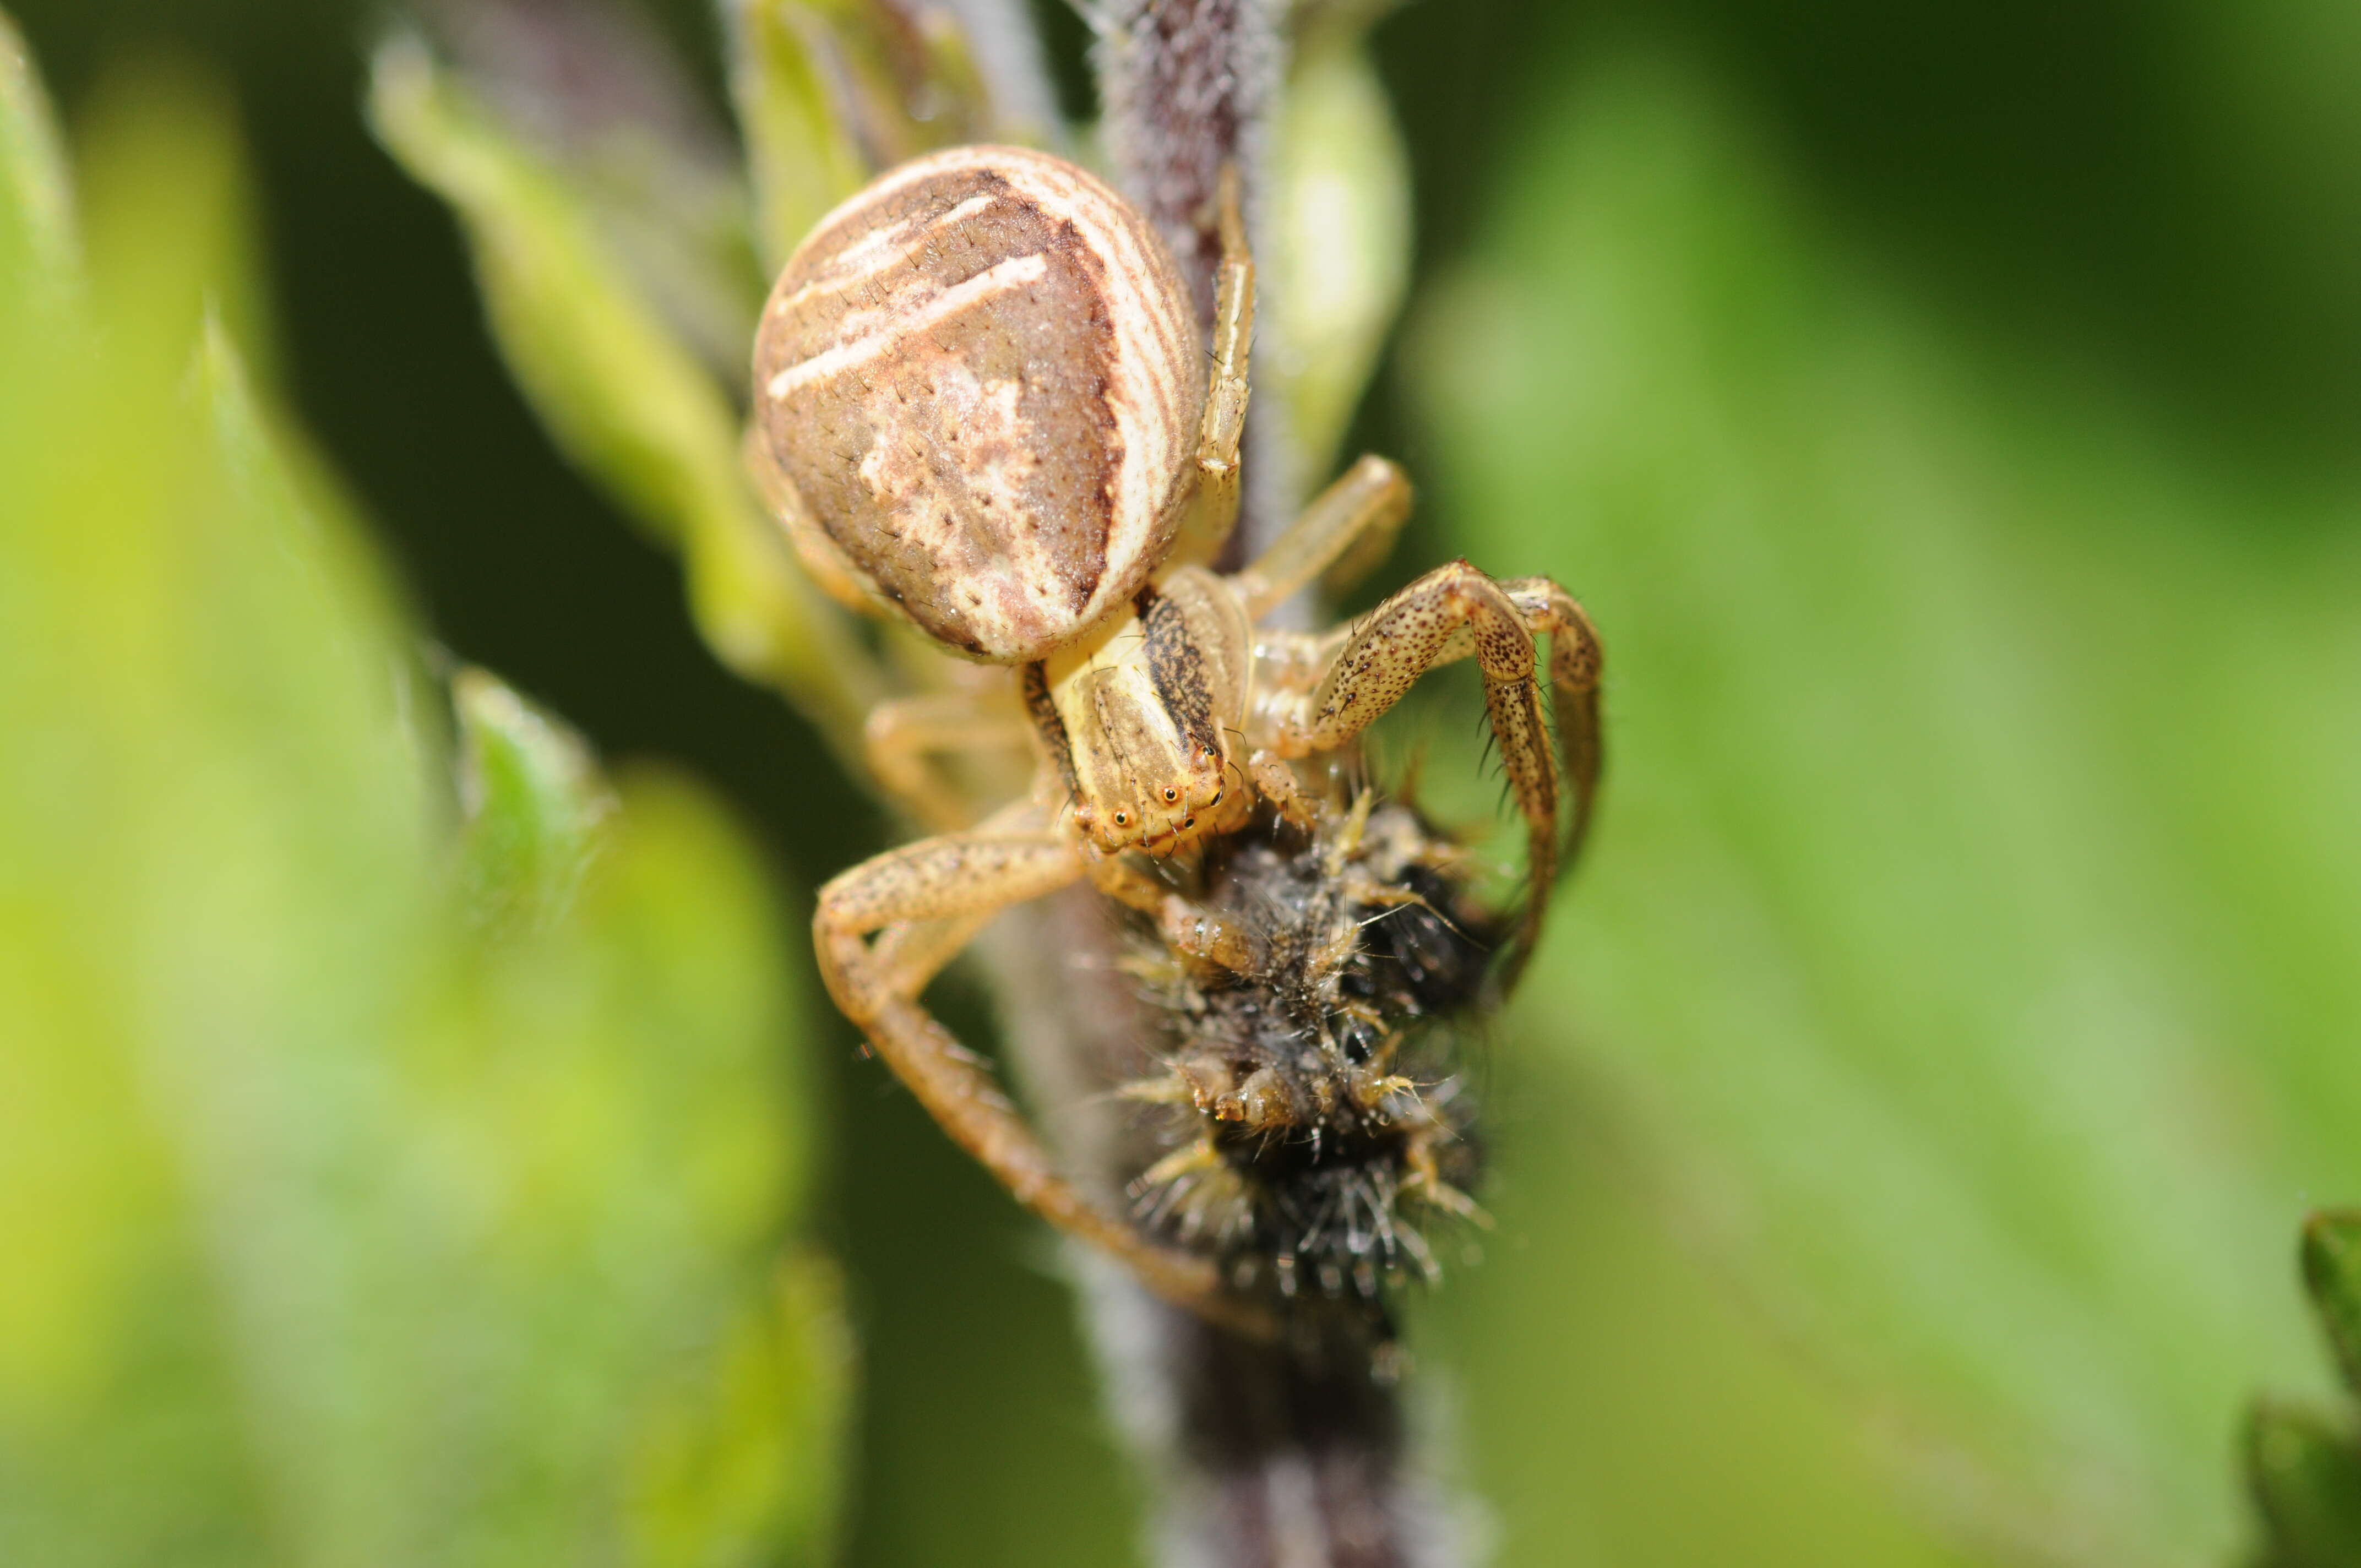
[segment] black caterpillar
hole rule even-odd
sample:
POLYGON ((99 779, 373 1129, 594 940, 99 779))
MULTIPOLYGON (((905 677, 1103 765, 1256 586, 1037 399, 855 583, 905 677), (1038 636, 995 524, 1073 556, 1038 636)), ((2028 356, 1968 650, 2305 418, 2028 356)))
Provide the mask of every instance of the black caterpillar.
POLYGON ((1191 964, 1160 948, 1137 960, 1168 1025, 1160 1076, 1129 1086, 1130 1097, 1171 1107, 1170 1152, 1130 1186, 1142 1226, 1220 1256, 1235 1288, 1297 1305, 1364 1303, 1387 1340, 1381 1291, 1392 1281, 1439 1274, 1431 1226, 1483 1218, 1468 1194, 1481 1168, 1470 1093, 1457 1064, 1458 1019, 1482 1003, 1503 922, 1477 909, 1467 894, 1465 856, 1410 806, 1367 794, 1307 835, 1271 815, 1208 850, 1200 897, 1246 927, 1256 957, 1243 972, 1191 964))

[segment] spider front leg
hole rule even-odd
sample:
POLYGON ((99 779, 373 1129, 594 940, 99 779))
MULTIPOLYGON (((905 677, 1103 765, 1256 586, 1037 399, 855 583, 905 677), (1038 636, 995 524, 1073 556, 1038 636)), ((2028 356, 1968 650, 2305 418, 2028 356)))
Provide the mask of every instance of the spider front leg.
POLYGON ((1399 466, 1381 457, 1367 454, 1316 498, 1256 561, 1229 579, 1251 621, 1256 621, 1317 578, 1352 577, 1383 556, 1410 513, 1413 489, 1399 466))
POLYGON ((1218 195, 1222 256, 1215 280, 1215 305, 1209 383, 1199 433, 1196 488, 1168 559, 1177 564, 1203 564, 1218 554, 1235 524, 1239 506, 1239 452, 1249 392, 1249 357, 1256 304, 1255 267, 1245 233, 1238 176, 1235 166, 1224 167, 1218 195))
POLYGON ((937 1123, 1022 1203, 1055 1226, 1116 1256, 1157 1294, 1214 1321, 1250 1332, 1268 1332, 1261 1316, 1229 1301, 1212 1261, 1147 1242, 1132 1226, 1107 1214, 1058 1171, 1045 1148, 983 1067, 923 1007, 918 993, 983 923, 1000 909, 1067 887, 1085 874, 1080 850, 1069 838, 1042 824, 1030 803, 999 814, 977 830, 926 839, 883 854, 833 879, 821 892, 814 921, 815 945, 829 993, 937 1123))
POLYGON ((1533 632, 1551 636, 1551 681, 1561 759, 1575 797, 1564 853, 1568 861, 1578 853, 1587 831, 1602 761, 1598 697, 1604 652, 1595 630, 1578 602, 1559 585, 1546 576, 1531 576, 1499 583, 1533 632))
MULTIPOLYGON (((1596 695, 1602 657, 1595 632, 1576 600, 1545 577, 1499 583, 1463 560, 1436 568, 1386 601, 1346 635, 1312 689, 1275 696, 1275 751, 1293 758, 1344 746, 1394 705, 1428 669, 1473 654, 1482 671, 1489 721, 1529 834, 1532 893, 1515 964, 1520 966, 1533 949, 1561 858, 1557 776, 1542 707, 1535 636, 1548 634, 1565 780, 1573 795, 1569 851, 1587 824, 1599 765, 1596 695)), ((1329 639, 1301 640, 1325 649, 1329 639)))

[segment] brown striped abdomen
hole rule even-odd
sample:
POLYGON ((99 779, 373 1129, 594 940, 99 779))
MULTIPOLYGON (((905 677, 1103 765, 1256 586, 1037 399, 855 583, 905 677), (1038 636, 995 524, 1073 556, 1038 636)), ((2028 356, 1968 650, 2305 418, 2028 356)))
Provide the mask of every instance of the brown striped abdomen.
POLYGON ((1190 471, 1204 391, 1203 353, 1187 296, 1169 255, 1141 215, 1094 178, 1063 160, 1023 149, 976 146, 940 152, 893 170, 827 216, 789 261, 767 302, 756 342, 753 396, 762 449, 798 506, 876 592, 947 645, 996 663, 1037 660, 1131 598, 1169 550, 1190 471))

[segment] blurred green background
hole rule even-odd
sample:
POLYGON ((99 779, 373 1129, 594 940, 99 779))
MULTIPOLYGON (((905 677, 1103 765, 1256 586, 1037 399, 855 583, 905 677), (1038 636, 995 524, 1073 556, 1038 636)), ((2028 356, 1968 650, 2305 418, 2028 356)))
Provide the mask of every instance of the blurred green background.
MULTIPOLYGON (((1411 149, 1418 227, 1411 308, 1354 436, 1406 462, 1426 497, 1384 582, 1460 551, 1499 573, 1553 572, 1586 599, 1609 642, 1613 773, 1594 852, 1489 1062, 1499 1231, 1418 1316, 1424 1397, 1507 1563, 2226 1562, 2243 1535, 2233 1455, 2242 1399, 2325 1386, 2287 1256, 2304 1206, 2361 1195, 2361 12, 2345 4, 1526 4, 1426 0, 1386 19, 1372 40, 1411 149)), ((378 149, 358 116, 376 5, 313 0, 17 0, 15 10, 74 131, 158 89, 159 64, 220 95, 244 136, 267 287, 247 342, 377 528, 434 638, 566 717, 608 758, 656 760, 717 787, 770 862, 783 908, 744 919, 795 972, 809 889, 888 832, 782 704, 723 673, 689 624, 678 574, 556 456, 493 352, 453 223, 378 149)), ((803 984, 785 1077, 824 1161, 813 1224, 840 1264, 862 1362, 844 1552, 857 1564, 1133 1562, 1134 1511, 1047 1244, 930 1126, 803 984)), ((654 7, 694 62, 719 58, 701 0, 654 7)), ((1054 42, 1079 47, 1071 14, 1044 9, 1054 42)))

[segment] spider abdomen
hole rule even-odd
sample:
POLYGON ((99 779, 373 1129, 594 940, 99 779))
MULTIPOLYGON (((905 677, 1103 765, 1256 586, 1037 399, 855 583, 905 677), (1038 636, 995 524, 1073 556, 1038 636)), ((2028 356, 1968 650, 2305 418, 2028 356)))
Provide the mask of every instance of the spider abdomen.
POLYGON ((1132 598, 1170 548, 1205 394, 1202 345, 1189 298, 1170 255, 1144 216, 1089 173, 1045 153, 970 146, 940 152, 893 170, 829 214, 790 259, 764 308, 754 353, 754 422, 800 543, 815 527, 864 586, 945 644, 989 663, 1038 660, 1132 598))

